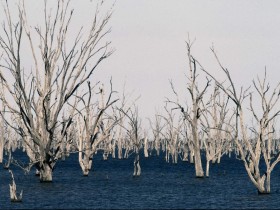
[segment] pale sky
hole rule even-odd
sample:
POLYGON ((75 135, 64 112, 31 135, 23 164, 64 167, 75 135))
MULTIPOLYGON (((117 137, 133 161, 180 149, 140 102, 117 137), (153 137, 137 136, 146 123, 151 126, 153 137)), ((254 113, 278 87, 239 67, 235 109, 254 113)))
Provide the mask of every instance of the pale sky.
MULTIPOLYGON (((150 116, 154 114, 155 108, 162 109, 166 96, 172 98, 173 95, 168 80, 174 80, 176 90, 184 97, 189 97, 186 87, 187 80, 184 75, 188 71, 187 54, 185 42, 189 32, 191 39, 196 39, 193 49, 194 56, 212 73, 216 75, 221 74, 210 48, 213 43, 222 63, 230 70, 237 87, 243 86, 248 87, 253 79, 258 75, 262 77, 266 65, 270 83, 275 84, 280 81, 280 1, 262 1, 256 0, 246 1, 210 0, 198 1, 178 0, 174 1, 160 0, 122 0, 116 2, 115 11, 112 21, 112 31, 111 35, 113 44, 116 48, 116 52, 107 63, 105 71, 113 75, 114 80, 120 83, 125 79, 129 88, 135 90, 135 93, 140 94, 139 109, 143 115, 150 116)), ((205 76, 201 73, 201 80, 205 76)))
MULTIPOLYGON (((189 97, 186 87, 186 78, 184 74, 188 72, 187 54, 185 42, 189 34, 192 39, 196 39, 193 49, 194 56, 212 73, 220 78, 225 78, 219 69, 210 49, 213 43, 222 63, 231 71, 233 81, 235 81, 238 87, 242 86, 248 87, 254 77, 263 75, 265 66, 267 67, 267 71, 271 84, 276 84, 280 79, 280 1, 274 0, 181 0, 116 0, 114 11, 110 24, 112 31, 107 39, 112 41, 112 45, 116 50, 114 54, 100 66, 95 75, 96 80, 100 80, 109 85, 109 80, 112 75, 115 90, 122 91, 122 85, 126 82, 126 92, 134 91, 135 97, 141 95, 138 104, 140 114, 144 121, 146 117, 153 117, 156 108, 161 111, 166 97, 172 98, 172 92, 168 80, 173 79, 177 91, 184 98, 189 97)), ((94 0, 72 0, 71 6, 74 10, 74 24, 78 29, 80 25, 87 25, 90 13, 94 12, 94 0)), ((38 0, 27 0, 27 6, 35 21, 43 10, 42 6, 38 0)), ((56 4, 56 0, 51 0, 49 4, 56 4)), ((200 79, 205 78, 201 72, 200 79)), ((109 4, 115 2, 107 0, 109 4)))

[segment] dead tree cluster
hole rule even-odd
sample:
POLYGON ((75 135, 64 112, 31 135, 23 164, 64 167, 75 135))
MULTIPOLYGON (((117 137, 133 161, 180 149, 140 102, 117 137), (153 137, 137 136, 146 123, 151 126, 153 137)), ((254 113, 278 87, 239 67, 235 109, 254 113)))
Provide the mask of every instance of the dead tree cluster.
MULTIPOLYGON (((166 98, 163 113, 157 113, 153 119, 149 119, 150 130, 144 130, 136 101, 129 99, 127 94, 114 91, 112 79, 109 86, 93 81, 92 76, 101 63, 114 53, 105 37, 110 31, 108 24, 112 14, 111 10, 100 19, 99 6, 94 15, 90 27, 85 34, 83 28, 75 29, 76 36, 72 43, 68 41, 74 11, 69 9, 70 1, 58 1, 53 14, 50 11, 46 0, 44 6, 44 25, 31 27, 24 0, 17 4, 18 18, 12 16, 8 0, 4 6, 5 19, 0 36, 0 99, 1 105, 0 116, 0 161, 7 170, 13 163, 28 172, 34 166, 41 182, 51 182, 53 169, 58 160, 67 158, 71 153, 78 153, 78 161, 84 176, 88 176, 93 167, 93 156, 101 151, 104 160, 112 158, 124 159, 134 155, 133 176, 141 176, 141 151, 145 157, 164 154, 165 161, 177 164, 181 159, 195 165, 195 176, 201 178, 209 176, 210 164, 220 163, 222 156, 234 153, 237 158, 242 160, 247 174, 260 193, 270 193, 271 173, 280 160, 279 141, 276 122, 280 113, 279 105, 280 83, 272 90, 267 79, 266 71, 263 79, 258 78, 252 81, 252 87, 238 91, 229 71, 221 63, 214 49, 212 50, 221 70, 225 75, 225 81, 221 82, 192 55, 193 44, 189 39, 186 43, 188 67, 184 103, 177 91, 173 82, 170 83, 174 98, 166 98), (17 149, 21 149, 30 158, 26 166, 13 159, 12 153, 17 149), (23 61, 26 55, 32 58, 32 68, 26 66, 23 61), (247 124, 245 110, 253 118, 251 126, 247 124), (21 44, 26 41, 29 51, 23 53, 21 44), (261 169, 261 163, 265 163, 265 170, 261 169), (204 153, 206 165, 203 164, 204 153)), ((13 172, 9 170, 13 180, 10 186, 11 200, 19 202, 23 194, 17 195, 13 172)))

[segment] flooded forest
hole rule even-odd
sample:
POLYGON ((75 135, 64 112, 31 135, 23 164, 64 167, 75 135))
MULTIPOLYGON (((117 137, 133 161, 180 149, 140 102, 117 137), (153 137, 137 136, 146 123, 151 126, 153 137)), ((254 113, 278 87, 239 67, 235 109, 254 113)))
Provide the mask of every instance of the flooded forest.
POLYGON ((49 7, 49 1, 44 1, 44 5, 41 9, 44 19, 32 26, 35 17, 29 14, 24 0, 16 3, 9 1, 1 1, 1 11, 4 15, 1 21, 0 40, 0 150, 0 208, 15 209, 19 208, 92 209, 140 208, 145 209, 254 208, 279 208, 280 180, 279 172, 280 151, 279 126, 280 104, 280 83, 271 85, 269 79, 269 71, 264 67, 262 75, 252 75, 247 84, 239 87, 232 74, 232 70, 224 64, 215 46, 211 46, 209 54, 214 60, 218 74, 213 71, 213 67, 204 66, 193 52, 197 42, 190 34, 182 43, 185 47, 185 76, 184 90, 179 90, 170 77, 165 79, 171 93, 162 98, 161 108, 148 118, 141 116, 139 101, 139 95, 125 88, 117 89, 114 85, 114 76, 107 82, 95 77, 96 72, 103 72, 102 64, 111 62, 111 58, 118 49, 114 49, 114 41, 107 38, 111 31, 111 22, 114 17, 114 3, 107 7, 108 1, 94 1, 95 10, 91 10, 92 18, 89 25, 72 25, 72 19, 77 15, 69 0, 56 1, 56 7, 49 7))

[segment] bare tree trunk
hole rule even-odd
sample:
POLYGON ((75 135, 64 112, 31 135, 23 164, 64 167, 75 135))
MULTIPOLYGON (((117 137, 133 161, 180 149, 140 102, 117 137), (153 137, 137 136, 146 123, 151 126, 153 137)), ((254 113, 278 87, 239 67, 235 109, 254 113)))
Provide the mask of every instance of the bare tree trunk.
POLYGON ((202 166, 201 156, 200 151, 196 151, 194 157, 195 165, 195 169, 196 177, 199 178, 203 178, 204 176, 204 174, 202 166))
POLYGON ((4 141, 3 134, 1 134, 0 141, 0 163, 4 162, 3 161, 4 149, 4 141))
MULTIPOLYGON (((200 147, 198 135, 197 130, 198 132, 197 123, 197 119, 195 116, 193 119, 192 130, 194 146, 193 149, 194 155, 195 173, 197 178, 203 178, 204 176, 204 171, 203 171, 201 158, 200 147)), ((195 110, 197 110, 196 108, 195 110)))
POLYGON ((157 156, 161 155, 160 154, 160 143, 158 138, 156 138, 155 141, 155 148, 157 156))
POLYGON ((4 166, 4 169, 9 169, 12 159, 12 154, 11 149, 8 149, 7 154, 8 152, 8 159, 4 166))
POLYGON ((148 150, 148 139, 146 136, 144 139, 144 155, 145 157, 149 157, 148 150))
POLYGON ((194 163, 194 155, 193 148, 190 152, 189 156, 190 162, 190 163, 194 163))
POLYGON ((209 170, 210 160, 207 159, 206 164, 206 177, 209 177, 209 170))
POLYGON ((116 151, 115 153, 116 147, 116 140, 114 139, 112 140, 113 142, 111 149, 112 158, 114 158, 115 160, 116 156, 116 151))
POLYGON ((270 193, 271 189, 270 191, 270 181, 271 173, 269 172, 267 172, 266 177, 266 192, 269 193, 270 193))
POLYGON ((1 129, 0 127, 1 132, 0 135, 1 135, 0 138, 0 163, 4 162, 3 161, 4 150, 5 138, 4 139, 5 133, 4 125, 4 121, 1 117, 0 122, 1 129))
POLYGON ((79 138, 79 163, 82 170, 84 176, 88 176, 89 172, 91 169, 92 163, 92 159, 90 157, 90 149, 89 147, 85 148, 85 152, 84 150, 83 139, 81 138, 79 138), (84 156, 83 154, 84 152, 84 156))
POLYGON ((22 191, 21 189, 21 193, 19 195, 17 194, 16 185, 14 178, 14 176, 11 170, 9 170, 9 172, 11 175, 12 180, 12 184, 9 184, 10 190, 10 198, 11 202, 21 202, 22 200, 23 189, 22 191))
POLYGON ((49 163, 43 162, 43 164, 41 164, 40 171, 40 182, 52 182, 52 168, 49 163))
POLYGON ((188 151, 183 151, 183 161, 188 161, 188 151))
POLYGON ((218 154, 218 156, 217 163, 220 164, 221 158, 221 150, 218 154))
POLYGON ((133 176, 140 176, 141 174, 140 160, 139 153, 139 149, 135 149, 137 150, 135 155, 134 164, 134 171, 133 176))
POLYGON ((166 148, 165 153, 166 151, 165 158, 166 162, 169 163, 169 148, 166 143, 166 148))
POLYGON ((122 139, 118 139, 118 159, 122 159, 123 157, 122 151, 123 149, 122 143, 122 139))
POLYGON ((126 147, 125 151, 124 158, 128 158, 128 154, 130 149, 126 147))

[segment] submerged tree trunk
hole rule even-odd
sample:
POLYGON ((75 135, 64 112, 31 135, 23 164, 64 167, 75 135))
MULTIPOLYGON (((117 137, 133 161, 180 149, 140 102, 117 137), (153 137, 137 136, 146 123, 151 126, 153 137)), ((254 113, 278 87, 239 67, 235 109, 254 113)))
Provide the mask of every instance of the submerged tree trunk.
POLYGON ((4 149, 4 144, 2 140, 2 137, 0 140, 0 163, 3 163, 3 159, 4 149))
MULTIPOLYGON (((124 142, 123 138, 122 127, 120 126, 118 130, 117 146, 118 150, 118 159, 122 159, 123 157, 123 150, 122 152, 123 148, 123 140, 124 142)), ((123 120, 121 118, 120 123, 121 126, 123 124, 123 120)))
POLYGON ((84 152, 83 140, 81 137, 79 140, 79 163, 82 170, 82 172, 84 176, 88 176, 90 169, 91 171, 92 163, 92 158, 89 156, 91 156, 90 152, 90 148, 86 146, 85 150, 84 152))
POLYGON ((141 175, 141 171, 140 162, 139 152, 137 151, 135 156, 134 165, 134 171, 133 176, 140 176, 141 175))
POLYGON ((264 174, 261 179, 260 178, 257 182, 258 185, 256 186, 258 190, 258 194, 270 194, 270 182, 271 172, 268 172, 264 174))
POLYGON ((2 146, 0 142, 0 163, 3 163, 3 154, 4 150, 3 145, 2 146))
POLYGON ((266 189, 267 193, 270 193, 270 176, 271 176, 270 172, 267 172, 266 181, 266 189))
POLYGON ((156 151, 157 156, 161 155, 160 154, 160 142, 158 136, 155 140, 155 146, 154 147, 156 151))
POLYGON ((118 159, 122 159, 123 157, 122 150, 123 148, 122 143, 122 139, 120 139, 122 138, 118 139, 118 145, 117 143, 118 147, 118 159))
POLYGON ((0 163, 4 162, 3 161, 4 149, 4 143, 5 141, 4 136, 4 132, 5 132, 3 127, 4 127, 3 123, 0 123, 0 126, 3 128, 0 128, 1 129, 1 133, 0 136, 1 134, 0 141, 0 163))
MULTIPOLYGON (((200 147, 198 135, 197 117, 195 116, 194 115, 192 125, 193 143, 194 144, 193 148, 194 156, 195 170, 195 174, 197 178, 201 178, 204 177, 204 171, 203 171, 201 158, 200 147)), ((197 107, 196 109, 193 110, 197 110, 197 107)))
POLYGON ((51 165, 47 162, 44 161, 41 165, 40 168, 40 182, 52 182, 52 175, 53 171, 51 165))
POLYGON ((189 152, 191 153, 189 155, 190 163, 192 163, 193 165, 194 161, 194 154, 193 150, 189 152))
POLYGON ((79 163, 82 170, 83 176, 88 176, 90 171, 92 168, 92 158, 88 152, 87 152, 83 155, 81 151, 79 153, 79 163))
POLYGON ((13 174, 11 170, 9 170, 9 172, 11 175, 12 180, 12 184, 9 184, 10 190, 10 198, 11 202, 21 202, 22 200, 22 198, 23 190, 21 190, 20 194, 17 194, 16 184, 14 178, 13 174))
POLYGON ((217 163, 220 164, 221 158, 221 151, 218 155, 217 163))
POLYGON ((200 150, 199 150, 197 151, 196 151, 194 156, 195 162, 195 173, 197 178, 203 178, 204 176, 203 168, 202 167, 202 163, 201 159, 200 150))
POLYGON ((6 163, 4 164, 4 168, 7 169, 9 169, 12 159, 12 153, 11 149, 8 149, 7 153, 8 151, 8 159, 6 163))
POLYGON ((183 157, 182 161, 188 161, 188 151, 184 151, 183 153, 183 157))
POLYGON ((148 139, 146 136, 144 139, 144 156, 147 157, 149 156, 148 151, 148 139))
POLYGON ((83 176, 88 176, 90 171, 92 167, 92 158, 85 158, 82 160, 82 164, 80 161, 80 165, 83 173, 83 176))
POLYGON ((210 160, 207 160, 206 163, 206 177, 209 177, 209 170, 210 164, 210 160))

